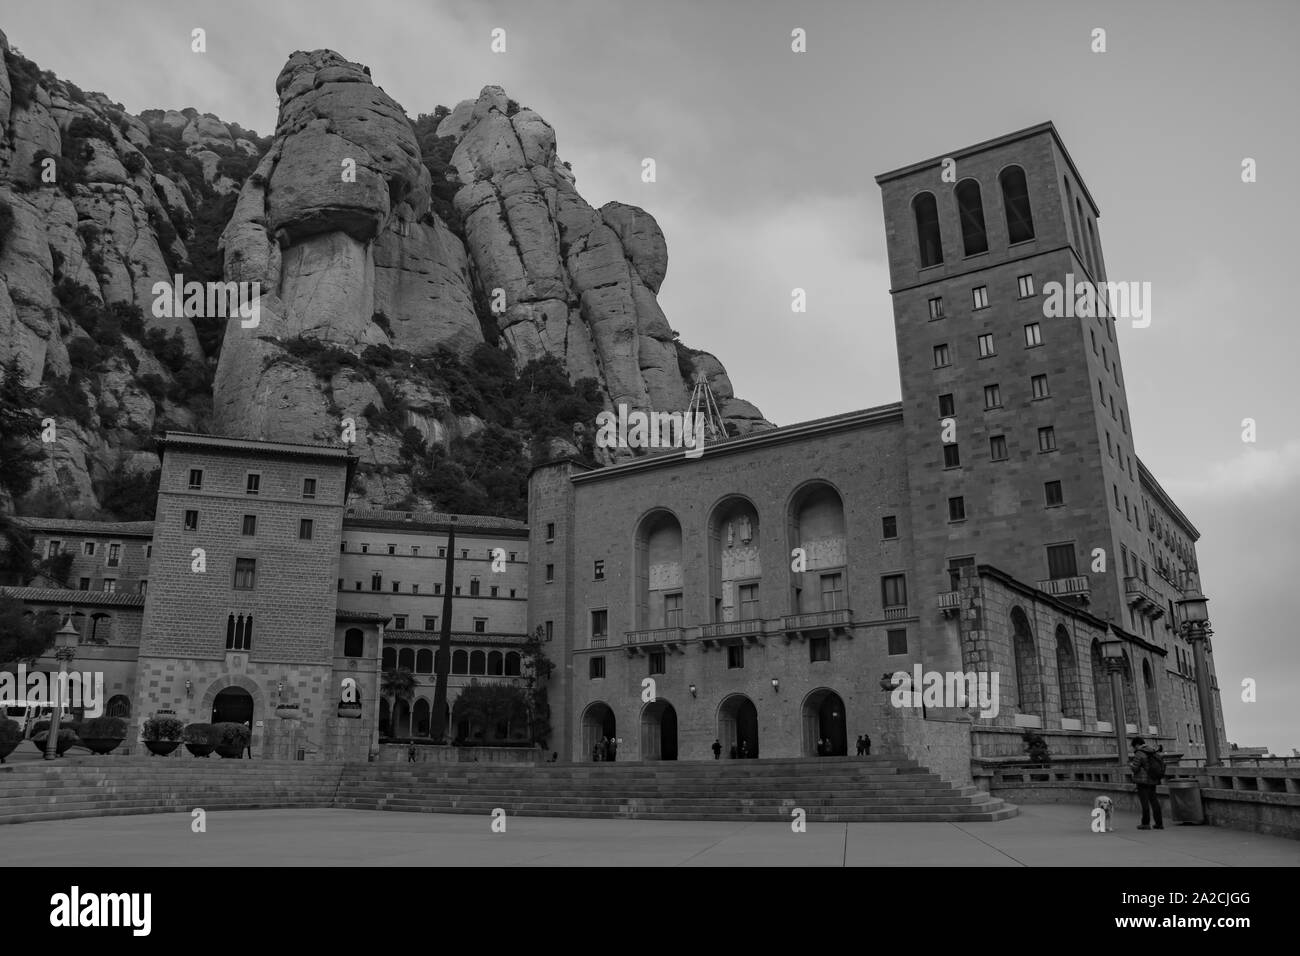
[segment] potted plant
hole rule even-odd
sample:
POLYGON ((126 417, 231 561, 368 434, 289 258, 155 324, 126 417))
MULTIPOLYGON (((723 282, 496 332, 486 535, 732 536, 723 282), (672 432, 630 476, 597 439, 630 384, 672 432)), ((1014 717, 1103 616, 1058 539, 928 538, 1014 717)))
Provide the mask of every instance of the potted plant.
POLYGON ((196 757, 207 757, 215 750, 216 740, 213 725, 208 723, 191 723, 184 728, 183 739, 187 750, 196 757))
POLYGON ((297 704, 278 703, 275 711, 277 718, 284 719, 299 719, 301 716, 300 706, 297 704))
MULTIPOLYGON (((61 756, 71 747, 81 742, 74 731, 61 727, 58 733, 56 745, 56 755, 61 756)), ((49 733, 48 729, 42 731, 31 738, 33 743, 37 746, 38 750, 43 753, 47 745, 49 733)))
POLYGON ((127 735, 127 722, 122 718, 105 716, 86 720, 76 731, 84 745, 94 754, 101 755, 109 753, 122 743, 127 735))
POLYGON ((144 721, 143 738, 147 748, 154 755, 167 756, 180 746, 184 725, 179 719, 173 716, 156 715, 144 721))
POLYGON ((362 716, 362 704, 358 701, 351 702, 345 701, 340 701, 337 710, 337 716, 341 718, 358 719, 362 716))
POLYGON ((1023 734, 1024 749, 1028 754, 1031 765, 1044 766, 1050 766, 1050 752, 1044 738, 1038 734, 1026 729, 1023 734))
POLYGON ((222 758, 237 758, 241 756, 248 745, 251 735, 251 731, 246 725, 233 722, 225 722, 212 725, 215 736, 215 750, 222 758))
POLYGON ((23 739, 22 729, 18 723, 5 717, 0 717, 0 763, 4 763, 5 759, 17 746, 23 739))

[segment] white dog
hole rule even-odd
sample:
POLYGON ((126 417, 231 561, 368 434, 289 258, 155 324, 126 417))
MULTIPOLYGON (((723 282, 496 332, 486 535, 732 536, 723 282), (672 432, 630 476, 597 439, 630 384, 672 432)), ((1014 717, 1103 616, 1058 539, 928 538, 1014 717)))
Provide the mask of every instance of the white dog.
POLYGON ((1097 796, 1094 802, 1094 809, 1101 809, 1104 813, 1104 829, 1109 832, 1113 832, 1114 828, 1112 824, 1113 806, 1113 800, 1108 796, 1097 796))

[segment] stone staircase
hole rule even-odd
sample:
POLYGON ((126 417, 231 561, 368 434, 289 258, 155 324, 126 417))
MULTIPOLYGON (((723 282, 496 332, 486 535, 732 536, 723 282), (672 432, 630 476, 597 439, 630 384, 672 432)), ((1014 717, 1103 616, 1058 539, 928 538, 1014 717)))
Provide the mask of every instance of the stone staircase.
POLYGON ((510 815, 629 819, 791 821, 793 809, 803 809, 809 822, 961 822, 1002 820, 1017 814, 1017 808, 968 786, 954 786, 912 761, 888 756, 747 761, 560 764, 429 763, 401 765, 225 760, 171 760, 118 756, 0 767, 0 824, 111 815, 204 810, 332 808, 488 815, 498 807, 510 815))

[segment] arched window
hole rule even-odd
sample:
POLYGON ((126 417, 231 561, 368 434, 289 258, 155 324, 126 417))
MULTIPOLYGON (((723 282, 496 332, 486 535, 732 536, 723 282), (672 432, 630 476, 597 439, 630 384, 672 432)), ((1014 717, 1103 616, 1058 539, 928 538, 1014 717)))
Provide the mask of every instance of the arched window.
POLYGON ((1013 642, 1018 698, 1018 709, 1020 713, 1036 715, 1042 715, 1042 699, 1038 655, 1031 629, 1024 613, 1020 608, 1013 608, 1011 618, 1014 631, 1013 642))
POLYGON ((448 673, 447 663, 448 655, 446 651, 439 649, 435 654, 435 673, 440 674, 444 674, 448 673))
POLYGON ((1080 221, 1086 222, 1080 198, 1075 198, 1075 214, 1074 225, 1077 243, 1079 247, 1081 256, 1085 261, 1090 273, 1095 273, 1090 248, 1084 240, 1084 236, 1079 226, 1080 221))
POLYGON ((493 651, 488 654, 487 672, 489 676, 502 676, 504 672, 504 661, 503 654, 499 651, 493 651))
POLYGON ((1063 625, 1056 629, 1056 653, 1058 689, 1061 715, 1066 718, 1083 719, 1082 695, 1075 656, 1069 632, 1063 625))
POLYGON ((397 661, 399 669, 403 667, 414 671, 415 667, 415 659, 414 650, 409 647, 405 647, 398 650, 397 661))
POLYGON ((1113 706, 1107 669, 1097 640, 1092 640, 1090 657, 1096 717, 1098 722, 1114 723, 1113 706))
POLYGON ((915 197, 912 202, 916 226, 921 269, 943 263, 943 254, 939 220, 936 199, 932 193, 924 192, 915 197))
POLYGON ((1018 166, 1012 166, 1003 171, 999 177, 1002 190, 1004 208, 1007 222, 1009 243, 1017 243, 1034 238, 1034 229, 1027 185, 1027 180, 1023 169, 1018 166))
POLYGON ((1142 669, 1147 711, 1147 721, 1149 726, 1158 728, 1160 721, 1159 696, 1153 679, 1152 670, 1148 661, 1143 658, 1142 669))
POLYGON ((516 652, 508 652, 505 657, 505 676, 521 676, 521 655, 516 652))
POLYGON ((344 656, 351 658, 359 658, 363 656, 364 652, 364 635, 361 629, 355 628, 350 628, 345 632, 344 643, 344 656))
POLYGON ((422 648, 416 653, 415 673, 432 673, 433 669, 433 651, 428 648, 422 648))
POLYGON ((452 674, 468 674, 468 653, 464 650, 455 650, 452 656, 452 674))
POLYGON ((226 650, 247 651, 251 649, 251 643, 253 620, 252 615, 232 615, 228 615, 226 643, 226 650))
POLYGON ((484 675, 486 672, 486 656, 484 652, 480 650, 476 650, 471 653, 470 658, 470 675, 484 675))
POLYGON ((967 257, 989 251, 979 183, 973 179, 966 179, 956 185, 955 192, 958 205, 963 239, 964 253, 967 257))
POLYGON ((385 647, 382 652, 382 669, 394 669, 397 665, 397 660, 396 649, 392 647, 385 647))

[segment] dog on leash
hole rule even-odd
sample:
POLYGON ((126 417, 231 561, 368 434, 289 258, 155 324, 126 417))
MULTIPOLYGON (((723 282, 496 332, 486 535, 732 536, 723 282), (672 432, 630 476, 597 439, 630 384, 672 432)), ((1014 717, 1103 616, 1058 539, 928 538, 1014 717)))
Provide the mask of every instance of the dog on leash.
POLYGON ((1112 824, 1113 806, 1113 799, 1105 795, 1096 797, 1094 804, 1094 809, 1099 809, 1103 811, 1104 815, 1104 829, 1109 832, 1113 832, 1114 828, 1112 824))

